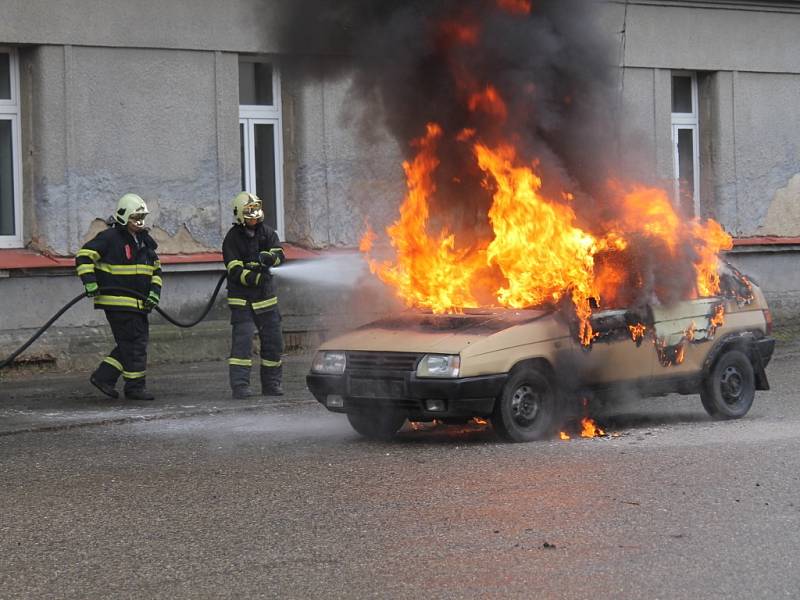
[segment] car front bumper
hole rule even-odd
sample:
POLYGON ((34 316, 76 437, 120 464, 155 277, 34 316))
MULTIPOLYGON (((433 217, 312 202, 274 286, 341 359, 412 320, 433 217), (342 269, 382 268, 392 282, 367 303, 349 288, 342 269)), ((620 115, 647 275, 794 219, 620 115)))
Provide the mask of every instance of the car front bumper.
POLYGON ((485 417, 491 415, 495 399, 499 394, 507 378, 507 373, 456 379, 422 379, 411 373, 378 375, 374 373, 345 372, 341 375, 329 375, 310 373, 306 378, 308 388, 319 402, 333 412, 354 413, 390 409, 412 416, 424 418, 453 417, 485 417), (430 411, 426 407, 426 400, 443 400, 443 410, 430 411), (343 400, 343 407, 330 407, 328 396, 340 396, 343 400))

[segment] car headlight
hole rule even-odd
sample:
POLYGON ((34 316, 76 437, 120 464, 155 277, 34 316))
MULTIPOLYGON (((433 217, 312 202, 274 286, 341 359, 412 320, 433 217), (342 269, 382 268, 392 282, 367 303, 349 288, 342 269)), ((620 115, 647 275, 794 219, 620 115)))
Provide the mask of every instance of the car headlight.
POLYGON ((312 372, 327 374, 342 374, 346 366, 346 353, 342 351, 318 351, 313 359, 311 368, 312 372))
POLYGON ((460 355, 455 355, 429 354, 423 356, 417 367, 416 376, 421 377, 444 378, 455 378, 459 376, 460 364, 460 355))

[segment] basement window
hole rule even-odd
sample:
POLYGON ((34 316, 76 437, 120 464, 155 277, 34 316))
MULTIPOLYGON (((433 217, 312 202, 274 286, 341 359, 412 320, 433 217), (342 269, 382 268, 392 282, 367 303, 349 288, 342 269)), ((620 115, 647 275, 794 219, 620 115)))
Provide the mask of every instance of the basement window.
POLYGON ((699 160, 699 128, 697 86, 697 78, 695 72, 672 72, 672 112, 671 116, 673 157, 673 200, 677 208, 687 217, 699 216, 699 183, 700 179, 699 160))
POLYGON ((16 51, 12 48, 0 47, 0 248, 22 247, 21 167, 20 154, 20 107, 19 103, 18 62, 16 51))

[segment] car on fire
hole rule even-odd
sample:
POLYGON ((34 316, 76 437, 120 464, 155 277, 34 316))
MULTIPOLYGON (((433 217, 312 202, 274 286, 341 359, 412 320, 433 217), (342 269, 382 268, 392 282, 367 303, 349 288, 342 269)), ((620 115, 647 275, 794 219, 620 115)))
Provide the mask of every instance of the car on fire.
POLYGON ((331 412, 345 413, 352 427, 365 438, 391 439, 407 421, 465 422, 474 418, 488 419, 500 437, 513 442, 525 442, 548 437, 570 416, 575 416, 586 398, 599 403, 631 391, 642 397, 670 394, 699 394, 704 409, 714 419, 735 419, 745 416, 754 401, 755 391, 770 389, 765 371, 774 350, 771 314, 760 287, 728 264, 721 272, 720 295, 677 302, 671 306, 655 305, 594 311, 591 317, 592 339, 588 345, 579 342, 579 322, 573 311, 560 308, 467 310, 459 314, 435 314, 409 310, 399 316, 379 320, 325 342, 314 356, 306 384, 317 400, 331 412))

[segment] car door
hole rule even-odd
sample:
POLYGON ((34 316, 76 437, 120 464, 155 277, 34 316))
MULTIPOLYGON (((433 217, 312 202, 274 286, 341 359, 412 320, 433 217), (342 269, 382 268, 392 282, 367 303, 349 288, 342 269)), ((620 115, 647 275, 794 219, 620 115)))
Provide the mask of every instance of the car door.
POLYGON ((655 381, 692 375, 700 371, 711 346, 716 330, 713 320, 719 308, 723 306, 722 298, 714 297, 706 297, 676 303, 669 306, 653 306, 652 311, 654 320, 655 350, 658 359, 653 376, 655 381))
POLYGON ((600 388, 622 385, 646 386, 651 379, 656 361, 650 336, 651 318, 648 309, 637 311, 625 308, 599 311, 592 314, 591 321, 594 337, 590 347, 583 347, 580 362, 582 366, 582 380, 591 387, 600 388))

